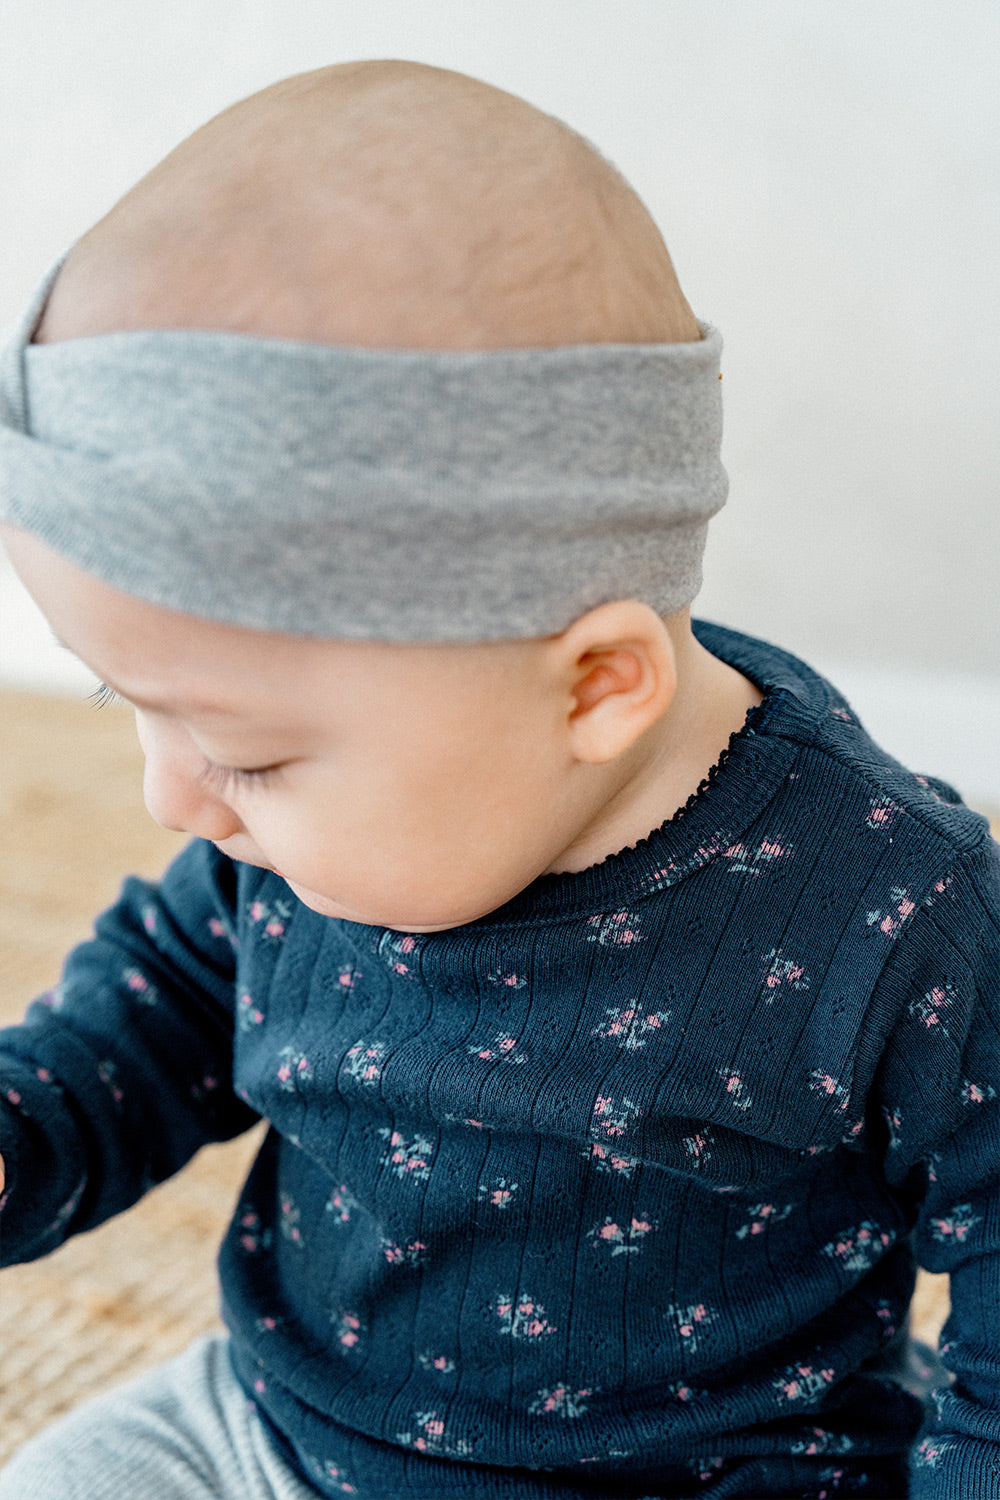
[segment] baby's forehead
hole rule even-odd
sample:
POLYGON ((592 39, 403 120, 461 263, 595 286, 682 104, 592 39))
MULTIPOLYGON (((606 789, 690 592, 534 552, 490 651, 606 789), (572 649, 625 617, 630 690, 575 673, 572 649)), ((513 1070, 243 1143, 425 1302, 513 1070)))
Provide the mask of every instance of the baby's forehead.
POLYGON ((359 685, 380 683, 380 693, 420 691, 438 683, 442 688, 512 676, 529 660, 538 642, 521 640, 474 643, 426 643, 327 638, 270 631, 215 620, 158 605, 109 584, 78 566, 33 534, 0 522, 0 541, 48 619, 57 642, 77 654, 106 684, 140 709, 237 719, 252 712, 262 717, 271 702, 307 697, 324 688, 335 694, 358 691, 359 685))

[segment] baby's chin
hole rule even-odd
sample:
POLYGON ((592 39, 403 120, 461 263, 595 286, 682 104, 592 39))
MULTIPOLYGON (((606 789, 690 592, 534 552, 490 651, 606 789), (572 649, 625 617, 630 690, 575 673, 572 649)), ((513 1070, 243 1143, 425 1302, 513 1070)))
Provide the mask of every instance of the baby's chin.
POLYGON ((485 913, 479 912, 459 916, 453 919, 434 923, 414 923, 388 909, 374 912, 355 909, 282 876, 286 884, 301 903, 320 915, 369 926, 386 928, 408 934, 424 934, 446 931, 479 919, 485 913))

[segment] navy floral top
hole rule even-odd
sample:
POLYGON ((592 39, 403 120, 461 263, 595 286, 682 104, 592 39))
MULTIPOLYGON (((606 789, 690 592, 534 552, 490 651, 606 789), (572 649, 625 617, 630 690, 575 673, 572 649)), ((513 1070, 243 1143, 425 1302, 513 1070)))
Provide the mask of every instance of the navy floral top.
POLYGON ((579 873, 543 876, 490 916, 447 932, 416 936, 315 915, 273 874, 233 863, 204 841, 190 844, 157 885, 133 879, 21 1026, 3 1031, 0 1116, 10 1179, 2 1216, 4 1261, 35 1257, 125 1208, 209 1141, 233 1136, 264 1116, 271 1124, 219 1256, 223 1303, 237 1375, 288 1455, 321 1495, 572 1500, 582 1497, 901 1496, 955 1500, 1000 1495, 1000 860, 985 823, 940 783, 913 775, 874 746, 836 691, 792 656, 742 635, 699 623, 702 643, 764 688, 765 697, 696 798, 643 842, 579 873), (916 1263, 951 1274, 953 1309, 941 1350, 953 1378, 925 1405, 907 1388, 905 1322, 916 1263))

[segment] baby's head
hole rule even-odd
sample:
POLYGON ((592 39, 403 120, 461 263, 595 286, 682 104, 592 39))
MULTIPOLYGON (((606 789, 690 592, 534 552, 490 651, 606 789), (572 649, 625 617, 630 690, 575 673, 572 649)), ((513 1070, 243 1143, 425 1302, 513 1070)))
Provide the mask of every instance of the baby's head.
POLYGON ((229 108, 192 135, 141 181, 70 251, 35 334, 36 343, 152 327, 213 329, 368 348, 473 350, 603 343, 668 343, 699 340, 699 328, 676 279, 666 247, 649 213, 618 172, 569 127, 514 96, 465 75, 409 62, 388 60, 344 64, 289 78, 229 108))
MULTIPOLYGON (((137 708, 149 809, 160 822, 215 841, 232 857, 276 869, 309 906, 327 914, 416 932, 455 926, 494 910, 544 872, 581 869, 670 813, 632 815, 680 740, 663 729, 694 650, 685 606, 699 537, 686 537, 681 606, 632 596, 619 558, 620 588, 589 578, 587 515, 544 531, 563 499, 546 504, 545 431, 578 428, 569 451, 586 447, 586 413, 558 407, 564 391, 608 390, 611 412, 593 411, 595 426, 622 430, 566 482, 574 504, 586 479, 602 507, 618 486, 642 526, 653 507, 618 481, 650 409, 619 414, 614 392, 630 393, 629 349, 610 371, 591 365, 593 346, 694 345, 701 337, 654 222, 620 175, 568 127, 508 94, 459 74, 402 62, 354 63, 292 78, 227 110, 180 146, 71 249, 47 295, 33 341, 117 360, 139 349, 128 398, 146 402, 147 431, 163 398, 167 483, 184 493, 183 460, 200 485, 197 451, 215 451, 227 433, 186 418, 184 453, 169 424, 177 371, 157 376, 160 349, 229 372, 229 354, 289 360, 273 391, 266 375, 246 387, 260 408, 238 446, 266 445, 268 466, 239 474, 250 520, 239 532, 224 513, 210 553, 202 513, 164 523, 153 492, 134 542, 129 521, 70 545, 64 516, 42 526, 0 494, 1 530, 16 567, 64 643, 137 708), (369 393, 342 428, 399 425, 388 454, 352 451, 320 474, 300 461, 318 405, 312 386, 293 413, 279 408, 289 382, 311 380, 336 356, 338 380, 369 393), (296 519, 294 488, 360 495, 351 514, 296 519), (367 466, 388 477, 384 513, 366 509, 367 466), (544 588, 547 554, 586 576, 544 588), (455 492, 463 483, 482 516, 455 520, 455 492), (516 509, 498 519, 486 509, 491 483, 516 509), (421 550, 408 578, 401 566, 415 525, 421 550), (243 337, 185 343, 180 329, 243 337), (422 439, 423 403, 445 436, 422 439), (369 569, 348 556, 348 534, 357 535, 369 569), (287 570, 279 593, 265 541, 287 570), (523 490, 507 481, 525 448, 523 490), (315 634, 308 622, 329 568, 315 634), (159 342, 145 330, 170 330, 181 343, 159 342)), ((83 465, 106 460, 115 412, 81 418, 83 465)), ((30 350, 38 379, 32 436, 45 439, 44 366, 30 350)), ((722 500, 716 489, 678 517, 697 530, 722 500)), ((68 400, 62 387, 56 415, 94 395, 82 368, 68 400)), ((137 485, 161 456, 147 435, 137 485)))

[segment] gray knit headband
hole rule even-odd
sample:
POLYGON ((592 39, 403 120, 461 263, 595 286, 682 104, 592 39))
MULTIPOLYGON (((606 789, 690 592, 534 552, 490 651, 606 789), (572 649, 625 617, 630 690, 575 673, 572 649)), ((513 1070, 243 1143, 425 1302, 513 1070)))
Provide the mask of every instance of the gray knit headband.
POLYGON ((636 597, 663 614, 689 604, 699 589, 707 521, 725 501, 727 481, 721 462, 720 334, 704 323, 701 343, 609 344, 471 352, 384 351, 191 330, 122 332, 39 346, 29 343, 64 256, 50 269, 0 351, 0 518, 30 531, 97 578, 153 603, 219 621, 308 636, 407 641, 468 641, 556 634, 599 603, 636 597))

